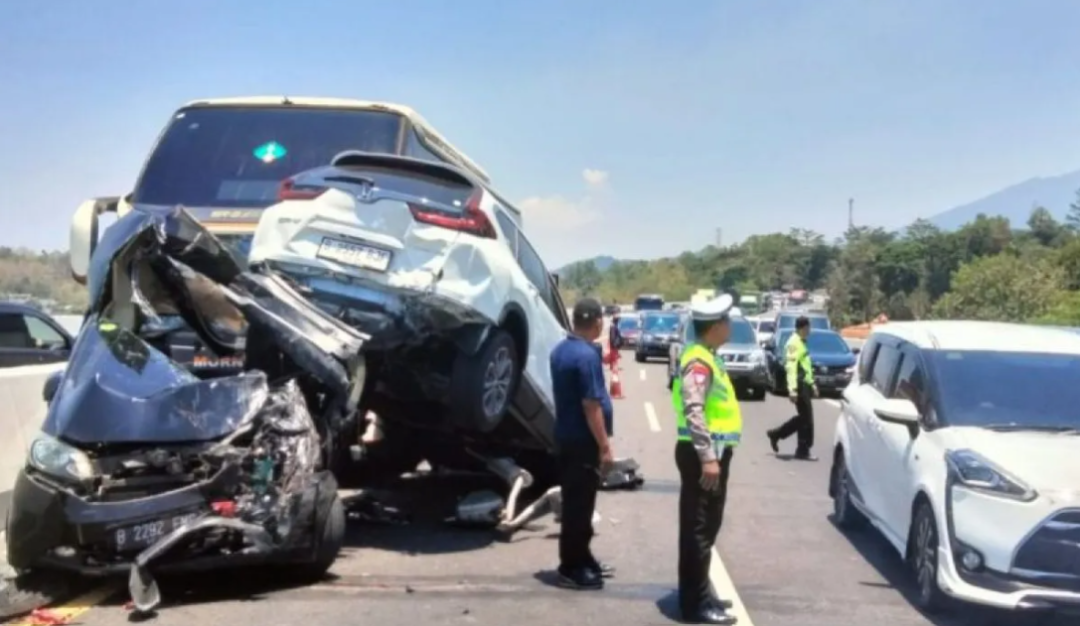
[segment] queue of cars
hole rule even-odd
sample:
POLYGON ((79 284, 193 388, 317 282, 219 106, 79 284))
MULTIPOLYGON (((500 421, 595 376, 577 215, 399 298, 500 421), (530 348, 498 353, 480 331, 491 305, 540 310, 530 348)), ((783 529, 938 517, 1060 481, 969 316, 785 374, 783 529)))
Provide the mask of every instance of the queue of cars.
POLYGON ((18 570, 66 570, 95 575, 131 570, 130 590, 138 608, 150 610, 159 598, 149 569, 196 569, 257 562, 292 564, 316 575, 330 567, 343 541, 344 515, 336 489, 339 479, 407 473, 424 460, 436 468, 491 471, 518 485, 553 481, 553 390, 546 356, 570 326, 556 281, 525 234, 521 213, 495 191, 486 173, 410 108, 387 103, 320 98, 256 97, 191 102, 174 112, 129 195, 85 201, 73 217, 70 250, 72 275, 87 286, 92 300, 80 336, 56 349, 70 350, 67 367, 46 383, 47 417, 15 486, 7 528, 8 560, 18 570), (99 217, 112 211, 119 219, 99 235, 99 217))
POLYGON ((1080 421, 1076 408, 1080 403, 1080 336, 1075 330, 973 321, 893 322, 875 328, 864 346, 852 380, 844 392, 836 432, 828 491, 834 502, 833 520, 845 530, 870 525, 877 529, 910 565, 918 587, 917 604, 929 613, 945 607, 951 598, 1016 611, 1080 610, 1080 421))

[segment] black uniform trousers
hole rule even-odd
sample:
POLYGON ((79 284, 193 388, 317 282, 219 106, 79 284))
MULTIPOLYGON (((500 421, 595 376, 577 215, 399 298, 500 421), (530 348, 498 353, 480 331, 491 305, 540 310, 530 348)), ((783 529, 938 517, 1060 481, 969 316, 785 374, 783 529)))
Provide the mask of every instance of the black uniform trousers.
POLYGON ((726 447, 720 459, 720 474, 718 488, 714 491, 706 491, 699 485, 702 474, 701 462, 691 441, 679 441, 676 446, 675 457, 681 480, 679 504, 679 560, 678 567, 680 608, 684 615, 692 615, 708 605, 712 597, 709 574, 712 550, 721 527, 726 501, 729 471, 734 449, 726 447))
POLYGON ((559 545, 560 571, 571 573, 582 568, 596 568, 598 564, 591 551, 590 546, 594 531, 592 522, 600 484, 599 449, 594 440, 559 442, 557 458, 562 498, 562 515, 559 545))
POLYGON ((794 434, 797 435, 797 444, 796 455, 809 454, 814 444, 814 421, 812 399, 812 388, 801 380, 798 384, 795 404, 796 414, 778 428, 775 432, 778 439, 785 439, 794 434))

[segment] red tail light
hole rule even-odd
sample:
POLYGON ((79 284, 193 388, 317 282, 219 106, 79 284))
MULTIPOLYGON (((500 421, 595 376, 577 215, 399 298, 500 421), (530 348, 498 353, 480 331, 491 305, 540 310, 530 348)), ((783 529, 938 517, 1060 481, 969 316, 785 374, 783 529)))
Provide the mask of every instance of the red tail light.
POLYGON ((284 180, 279 187, 277 195, 277 201, 294 200, 307 200, 316 198, 324 193, 327 189, 324 187, 309 185, 296 185, 294 179, 290 178, 284 180))
POLYGON ((478 237, 495 239, 497 235, 491 222, 478 206, 483 193, 478 191, 466 201, 463 212, 451 214, 441 210, 417 204, 408 204, 413 216, 418 222, 471 234, 478 237))

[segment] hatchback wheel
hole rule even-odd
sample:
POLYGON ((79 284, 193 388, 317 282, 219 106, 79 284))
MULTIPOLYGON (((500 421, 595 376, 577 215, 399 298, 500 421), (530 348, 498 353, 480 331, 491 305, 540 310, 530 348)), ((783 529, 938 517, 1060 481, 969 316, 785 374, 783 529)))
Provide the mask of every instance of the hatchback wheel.
POLYGON ((867 520, 865 516, 855 507, 852 496, 852 480, 842 453, 839 453, 834 463, 833 470, 834 489, 833 498, 833 514, 834 522, 841 528, 847 530, 853 530, 864 526, 867 520))
POLYGON ((928 502, 921 501, 916 507, 911 530, 909 562, 914 574, 917 587, 916 602, 918 607, 926 613, 935 613, 940 611, 945 607, 946 597, 938 585, 939 549, 940 544, 936 521, 932 508, 928 502))

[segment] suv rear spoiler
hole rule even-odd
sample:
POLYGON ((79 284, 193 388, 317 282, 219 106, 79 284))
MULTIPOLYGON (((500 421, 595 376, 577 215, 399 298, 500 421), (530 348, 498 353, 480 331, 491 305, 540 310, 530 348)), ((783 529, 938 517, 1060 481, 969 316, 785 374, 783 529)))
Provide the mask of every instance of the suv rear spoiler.
POLYGON ((378 153, 358 151, 344 151, 334 156, 330 163, 331 167, 340 167, 344 168, 369 166, 390 168, 412 173, 443 179, 454 183, 476 187, 481 187, 483 183, 465 171, 453 165, 435 162, 408 157, 378 153))

